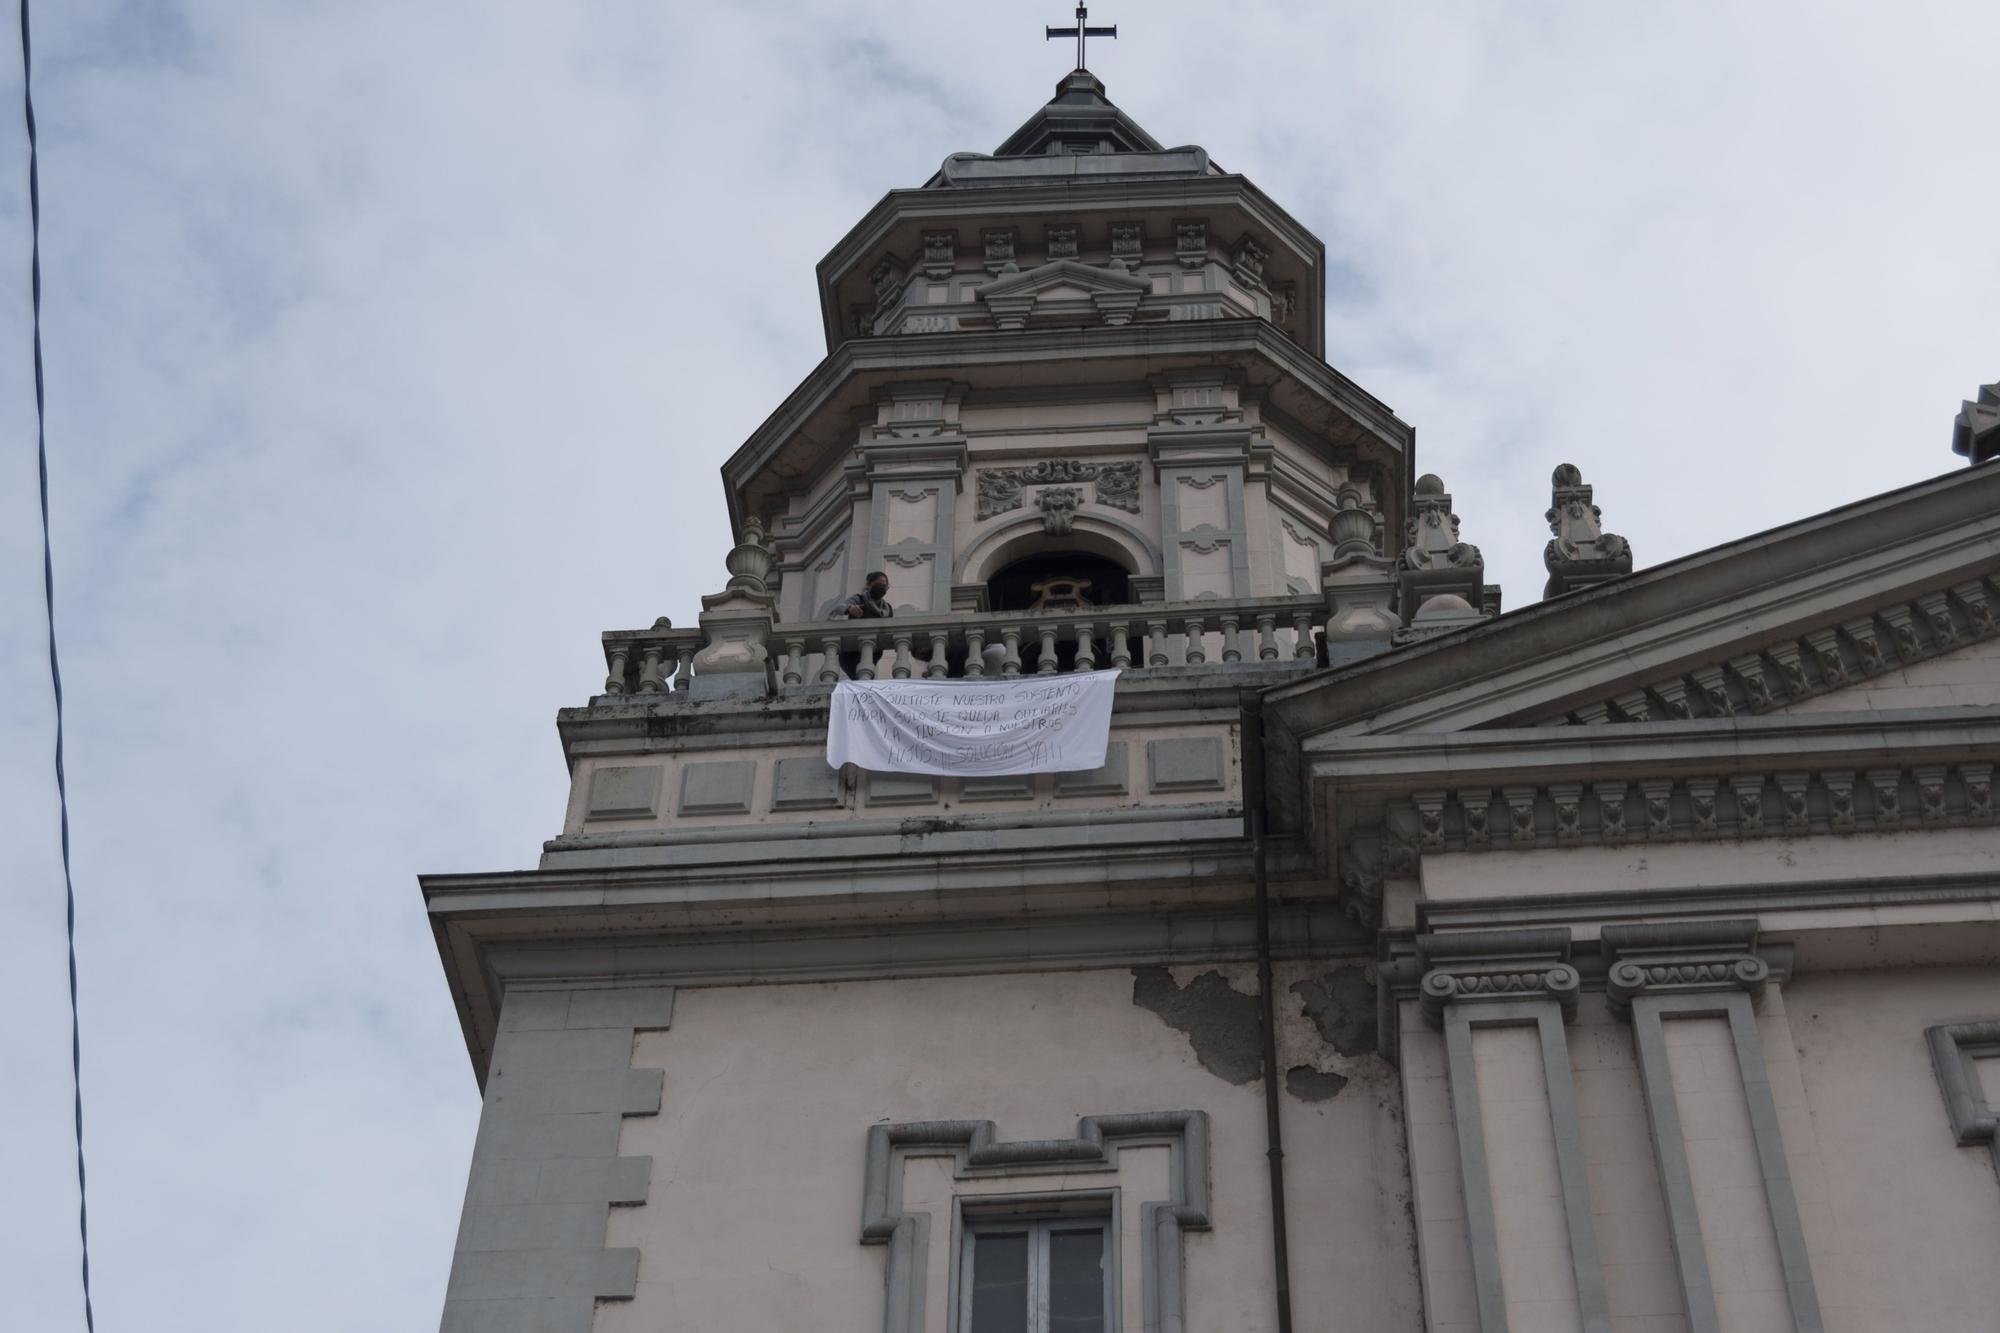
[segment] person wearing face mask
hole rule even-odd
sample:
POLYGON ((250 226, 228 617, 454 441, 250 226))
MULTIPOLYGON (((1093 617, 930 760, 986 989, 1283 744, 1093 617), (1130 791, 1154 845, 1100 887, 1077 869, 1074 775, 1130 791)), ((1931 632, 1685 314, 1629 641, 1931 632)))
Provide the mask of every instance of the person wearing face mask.
MULTIPOLYGON (((893 618, 893 606, 888 602, 889 580, 885 572, 878 570, 867 574, 863 591, 850 596, 839 614, 849 619, 893 618)), ((860 659, 859 650, 845 650, 840 653, 840 664, 843 675, 848 679, 855 679, 860 659)))

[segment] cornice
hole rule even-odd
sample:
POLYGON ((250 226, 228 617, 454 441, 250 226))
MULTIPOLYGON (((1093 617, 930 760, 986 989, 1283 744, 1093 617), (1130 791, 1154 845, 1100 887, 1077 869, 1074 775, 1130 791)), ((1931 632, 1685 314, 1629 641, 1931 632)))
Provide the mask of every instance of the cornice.
POLYGON ((722 473, 735 531, 743 528, 743 495, 760 483, 775 493, 787 485, 806 485, 824 457, 843 447, 852 428, 848 410, 869 401, 876 388, 893 380, 943 375, 969 383, 974 394, 986 384, 1017 385, 1025 368, 1047 375, 1052 386, 1106 379, 1109 364, 1128 365, 1134 378, 1177 367, 1236 366, 1278 396, 1297 398, 1285 410, 1316 432, 1323 446, 1350 450, 1364 443, 1380 454, 1401 458, 1406 472, 1415 433, 1380 402, 1263 319, 1239 319, 1111 326, 1077 330, 1035 330, 903 335, 845 342, 827 356, 724 463, 722 473), (781 466, 779 459, 795 441, 804 441, 813 459, 781 466))
POLYGON ((1845 620, 1908 603, 2000 569, 2000 469, 1976 469, 1949 474, 1502 616, 1478 626, 1420 641, 1394 653, 1276 689, 1265 700, 1271 727, 1297 738, 1328 730, 1350 733, 1460 730, 1554 717, 1676 673, 1690 673, 1845 620))

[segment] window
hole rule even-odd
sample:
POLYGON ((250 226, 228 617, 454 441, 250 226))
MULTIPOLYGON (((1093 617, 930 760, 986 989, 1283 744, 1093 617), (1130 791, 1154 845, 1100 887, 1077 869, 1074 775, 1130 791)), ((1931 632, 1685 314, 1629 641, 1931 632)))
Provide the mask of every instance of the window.
POLYGON ((1107 1333, 1112 1302, 1109 1223, 1105 1218, 1071 1217, 1034 1219, 1010 1218, 972 1222, 966 1227, 960 1279, 960 1333, 1107 1333))

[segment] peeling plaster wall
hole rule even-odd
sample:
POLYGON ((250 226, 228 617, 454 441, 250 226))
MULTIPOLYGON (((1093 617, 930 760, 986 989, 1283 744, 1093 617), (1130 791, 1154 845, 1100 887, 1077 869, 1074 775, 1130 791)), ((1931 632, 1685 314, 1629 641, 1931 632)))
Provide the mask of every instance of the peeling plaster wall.
MULTIPOLYGON (((660 1116, 626 1123, 621 1153, 651 1155, 654 1170, 647 1204, 613 1211, 607 1244, 641 1251, 636 1299, 602 1304, 596 1326, 603 1333, 826 1327, 879 1329, 883 1316, 884 1248, 858 1243, 865 1134, 877 1122, 988 1117, 1004 1139, 1070 1137, 1081 1114, 1200 1108, 1212 1117, 1213 1230, 1186 1238, 1188 1328, 1259 1333, 1274 1326, 1262 1092, 1253 1060, 1247 1081, 1233 1082, 1205 1068, 1189 1037, 1136 1000, 1133 970, 679 991, 672 1030, 641 1035, 634 1059, 666 1069, 660 1116)), ((1305 981, 1343 995, 1353 988, 1343 969, 1304 964, 1279 969, 1279 1064, 1346 1079, 1340 1094, 1317 1102, 1283 1097, 1295 1305, 1302 1329, 1412 1330, 1420 1326, 1398 1092, 1393 1074, 1373 1053, 1343 1054, 1325 1041, 1291 986, 1305 981)), ((1254 968, 1233 966, 1176 968, 1146 984, 1182 996, 1180 1014, 1200 1025, 1208 1008, 1248 1014, 1255 1048, 1254 968)), ((1049 1189, 1047 1176, 1022 1188, 1049 1189)))

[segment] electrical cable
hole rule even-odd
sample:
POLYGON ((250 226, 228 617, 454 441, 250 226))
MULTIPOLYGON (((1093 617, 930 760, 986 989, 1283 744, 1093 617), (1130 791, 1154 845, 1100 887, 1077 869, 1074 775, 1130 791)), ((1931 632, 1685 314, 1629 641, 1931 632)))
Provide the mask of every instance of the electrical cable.
POLYGON ((71 1030, 72 1078, 81 1255, 81 1273, 86 1329, 94 1333, 94 1316, 91 1299, 86 1178, 83 1133, 78 976, 76 956, 76 903, 72 872, 64 754, 63 699, 56 632, 45 415, 45 394, 40 321, 40 301, 38 148, 31 85, 30 0, 20 0, 20 25, 25 123, 27 139, 31 250, 31 317, 45 607, 48 629, 48 648, 55 717, 54 771, 58 798, 61 854, 65 889, 68 977, 71 1030))

